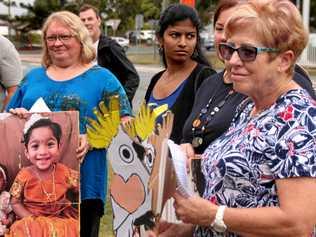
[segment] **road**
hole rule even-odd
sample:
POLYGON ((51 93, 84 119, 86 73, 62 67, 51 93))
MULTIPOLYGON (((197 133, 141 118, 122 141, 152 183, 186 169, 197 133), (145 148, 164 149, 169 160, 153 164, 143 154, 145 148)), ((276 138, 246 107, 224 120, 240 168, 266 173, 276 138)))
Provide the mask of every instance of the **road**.
MULTIPOLYGON (((142 102, 143 101, 146 90, 147 87, 152 76, 160 70, 162 69, 161 67, 157 66, 149 66, 137 65, 135 66, 140 76, 140 84, 133 101, 133 108, 136 113, 139 106, 142 102)), ((22 62, 23 69, 24 73, 28 72, 32 67, 36 67, 40 64, 36 63, 22 62)), ((315 89, 316 87, 316 75, 312 76, 311 76, 314 86, 315 89)))
MULTIPOLYGON (((146 90, 150 81, 150 80, 154 74, 161 70, 162 68, 158 66, 150 66, 136 65, 135 67, 139 74, 140 78, 140 84, 135 96, 133 100, 133 108, 136 113, 139 106, 142 102, 144 98, 146 90)), ((40 64, 36 63, 31 63, 23 61, 22 62, 23 71, 24 75, 31 69, 38 66, 40 64)))

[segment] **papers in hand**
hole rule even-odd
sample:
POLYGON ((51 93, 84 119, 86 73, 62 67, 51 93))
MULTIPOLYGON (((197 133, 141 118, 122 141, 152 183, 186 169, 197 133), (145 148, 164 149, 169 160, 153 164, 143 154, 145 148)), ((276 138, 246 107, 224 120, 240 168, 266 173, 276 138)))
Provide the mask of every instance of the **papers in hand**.
POLYGON ((182 195, 187 198, 193 195, 193 191, 189 181, 190 179, 188 175, 186 164, 187 157, 186 156, 179 145, 175 144, 172 140, 168 140, 168 145, 171 156, 172 163, 173 165, 176 177, 177 187, 177 191, 182 195))

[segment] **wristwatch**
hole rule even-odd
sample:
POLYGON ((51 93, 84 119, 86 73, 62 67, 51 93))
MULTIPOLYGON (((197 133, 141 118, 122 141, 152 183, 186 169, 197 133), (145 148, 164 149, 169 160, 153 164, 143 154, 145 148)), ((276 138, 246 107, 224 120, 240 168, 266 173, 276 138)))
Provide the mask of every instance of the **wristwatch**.
POLYGON ((222 233, 226 231, 227 227, 223 221, 224 213, 226 206, 219 206, 216 213, 215 218, 211 224, 211 228, 218 232, 222 233))

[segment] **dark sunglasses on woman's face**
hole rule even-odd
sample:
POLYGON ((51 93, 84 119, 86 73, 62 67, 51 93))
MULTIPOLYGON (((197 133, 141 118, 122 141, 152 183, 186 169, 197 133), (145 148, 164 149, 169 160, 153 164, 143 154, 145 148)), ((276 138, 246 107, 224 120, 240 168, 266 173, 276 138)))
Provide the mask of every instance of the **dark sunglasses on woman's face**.
POLYGON ((247 45, 240 46, 239 48, 235 48, 235 47, 227 43, 220 43, 219 46, 219 50, 220 54, 224 60, 230 60, 234 52, 237 51, 239 58, 244 62, 250 62, 255 60, 258 53, 265 52, 278 52, 279 50, 275 48, 259 47, 258 47, 247 45))

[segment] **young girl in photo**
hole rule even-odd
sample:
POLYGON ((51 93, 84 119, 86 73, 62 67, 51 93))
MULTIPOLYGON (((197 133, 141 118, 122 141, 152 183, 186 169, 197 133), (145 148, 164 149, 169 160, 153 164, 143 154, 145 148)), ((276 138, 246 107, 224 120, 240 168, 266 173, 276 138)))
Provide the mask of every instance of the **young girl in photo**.
POLYGON ((60 125, 47 118, 44 118, 37 114, 33 114, 25 125, 24 131, 25 156, 33 165, 21 169, 17 175, 10 190, 12 207, 18 219, 11 227, 9 233, 5 236, 17 236, 21 237, 38 236, 46 237, 55 236, 65 236, 70 237, 79 235, 78 211, 73 207, 71 202, 67 199, 66 194, 70 189, 77 193, 79 187, 78 180, 79 176, 78 172, 67 167, 59 162, 60 158, 60 142, 62 133, 60 125))

